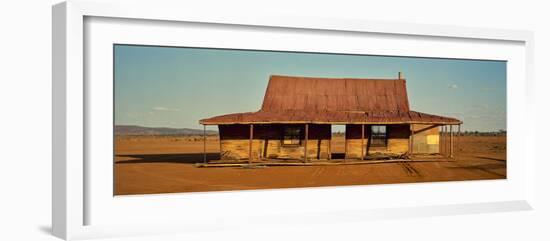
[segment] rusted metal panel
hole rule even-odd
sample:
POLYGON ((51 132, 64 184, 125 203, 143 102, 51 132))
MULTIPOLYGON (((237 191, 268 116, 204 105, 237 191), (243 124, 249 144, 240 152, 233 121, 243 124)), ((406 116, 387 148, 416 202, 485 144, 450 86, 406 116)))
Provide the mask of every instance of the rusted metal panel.
MULTIPOLYGON (((405 80, 395 79, 379 80, 381 79, 358 79, 326 78, 279 76, 270 76, 269 83, 265 95, 262 111, 279 110, 283 109, 294 110, 303 110, 313 103, 324 103, 324 100, 318 100, 318 98, 324 98, 334 101, 334 95, 341 102, 336 110, 342 111, 355 110, 369 111, 372 110, 395 110, 408 111, 408 102, 406 98, 406 88, 404 84, 405 80), (309 105, 293 104, 302 101, 306 94, 309 105), (298 101, 293 101, 293 99, 301 99, 298 101), (391 101, 382 101, 387 99, 391 101), (359 104, 357 100, 361 101, 359 104)), ((320 109, 331 110, 327 104, 316 106, 316 109, 320 109)))
POLYGON ((411 124, 415 123, 420 124, 458 124, 463 123, 459 120, 454 118, 429 115, 413 111, 405 112, 355 112, 331 111, 322 110, 304 111, 287 110, 283 111, 276 111, 266 112, 262 111, 256 112, 239 113, 219 116, 201 120, 200 124, 211 125, 246 124, 255 123, 261 124, 278 123, 307 123, 330 124, 386 124, 411 124))

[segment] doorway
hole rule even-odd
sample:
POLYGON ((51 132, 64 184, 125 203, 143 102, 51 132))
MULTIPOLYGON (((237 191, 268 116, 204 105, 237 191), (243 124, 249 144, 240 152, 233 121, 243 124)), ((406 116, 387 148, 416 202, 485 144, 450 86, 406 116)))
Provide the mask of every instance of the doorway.
POLYGON ((346 133, 345 134, 346 126, 344 125, 331 125, 331 138, 330 143, 331 155, 331 159, 345 159, 346 137, 345 139, 346 133))

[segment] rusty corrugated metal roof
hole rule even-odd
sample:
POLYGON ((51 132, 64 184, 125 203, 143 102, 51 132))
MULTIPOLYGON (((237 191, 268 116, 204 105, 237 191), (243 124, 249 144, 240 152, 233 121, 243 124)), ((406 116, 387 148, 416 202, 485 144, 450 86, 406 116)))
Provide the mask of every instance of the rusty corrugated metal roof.
POLYGON ((309 111, 288 110, 284 111, 262 111, 230 114, 218 116, 201 120, 200 123, 208 125, 221 124, 258 124, 281 123, 305 123, 328 124, 400 124, 407 123, 430 124, 461 124, 460 120, 453 118, 434 115, 414 111, 402 112, 357 112, 335 111, 309 111))
POLYGON ((409 106, 406 88, 406 81, 403 79, 365 79, 343 78, 325 78, 305 77, 283 76, 274 75, 270 77, 261 110, 262 111, 299 110, 322 111, 362 111, 366 112, 371 111, 409 111, 409 106))
POLYGON ((427 114, 410 110, 407 95, 405 79, 363 79, 341 78, 325 78, 282 76, 275 75, 270 78, 261 109, 256 112, 239 113, 223 115, 201 120, 200 124, 239 124, 262 123, 313 123, 340 124, 357 123, 374 124, 423 123, 446 124, 458 124, 462 122, 458 119, 427 114))

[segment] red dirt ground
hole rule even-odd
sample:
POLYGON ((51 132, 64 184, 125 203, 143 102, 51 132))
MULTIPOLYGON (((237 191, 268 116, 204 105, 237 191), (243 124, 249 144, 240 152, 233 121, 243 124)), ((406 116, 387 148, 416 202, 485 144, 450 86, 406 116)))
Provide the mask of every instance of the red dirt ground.
MULTIPOLYGON (((192 164, 203 161, 203 143, 200 137, 146 136, 118 136, 115 141, 115 195, 215 191, 327 186, 378 184, 492 179, 506 179, 506 136, 461 136, 459 141, 455 143, 455 161, 389 163, 329 166, 283 166, 259 168, 226 167, 220 168, 197 168, 192 164)), ((217 137, 208 137, 207 142, 208 159, 215 159, 219 152, 219 143, 217 137)), ((333 142, 333 152, 343 151, 343 139, 336 136, 333 142)), ((424 160, 420 156, 413 160, 424 160)))

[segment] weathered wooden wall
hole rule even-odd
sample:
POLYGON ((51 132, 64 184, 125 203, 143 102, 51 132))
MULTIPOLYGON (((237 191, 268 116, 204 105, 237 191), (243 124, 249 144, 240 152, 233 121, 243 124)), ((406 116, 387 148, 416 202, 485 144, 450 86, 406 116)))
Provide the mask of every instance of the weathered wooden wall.
POLYGON ((364 136, 363 147, 361 145, 362 141, 361 140, 362 135, 361 134, 362 129, 361 125, 346 125, 345 134, 345 143, 346 147, 345 148, 346 154, 345 158, 361 158, 361 148, 363 148, 366 155, 366 146, 368 146, 368 138, 370 131, 366 124, 364 130, 365 131, 364 136))
MULTIPOLYGON (((387 147, 374 147, 370 145, 370 125, 365 125, 363 145, 361 145, 361 125, 346 125, 346 154, 345 158, 353 159, 357 159, 361 158, 361 147, 365 156, 378 153, 385 154, 403 154, 409 152, 409 146, 410 126, 406 124, 398 125, 387 125, 387 147)), ((253 159, 260 159, 264 158, 273 159, 303 159, 305 145, 304 136, 302 136, 302 140, 300 145, 292 146, 282 146, 283 130, 285 125, 279 124, 262 124, 260 125, 254 125, 252 148, 252 155, 253 159)), ((243 160, 249 158, 249 137, 250 125, 219 125, 220 137, 221 160, 243 160)), ((308 154, 308 159, 330 159, 331 125, 326 125, 310 124, 307 146, 308 154)), ((437 125, 425 125, 415 124, 411 126, 415 132, 413 143, 413 153, 438 153, 440 148, 439 141, 439 130, 437 125)), ((294 125, 304 128, 304 124, 298 124, 294 125)), ((304 129, 301 133, 305 133, 304 129)))
POLYGON ((412 126, 414 131, 413 148, 413 153, 418 154, 423 154, 438 153, 440 152, 439 145, 439 141, 440 137, 439 132, 439 126, 437 125, 414 124, 412 126))
MULTIPOLYGON (((273 124, 263 124, 259 125, 254 125, 252 148, 252 155, 253 159, 269 158, 272 159, 303 159, 305 145, 304 136, 302 136, 301 144, 296 146, 286 146, 282 145, 283 131, 285 125, 273 124)), ((219 125, 220 137, 221 160, 240 160, 249 158, 249 125, 219 125)), ((329 158, 329 151, 331 135, 331 125, 325 125, 309 124, 307 148, 308 159, 325 159, 329 158)), ((305 127, 302 123, 293 126, 305 127)), ((305 129, 301 132, 305 134, 305 129)))
POLYGON ((403 154, 407 152, 409 148, 409 136, 410 132, 409 125, 387 125, 387 147, 372 147, 370 144, 370 125, 365 125, 364 130, 365 131, 364 136, 363 146, 361 146, 361 125, 346 125, 346 158, 354 159, 355 158, 361 158, 361 148, 364 148, 364 155, 379 153, 390 154, 403 154))
POLYGON ((402 154, 409 152, 409 146, 410 126, 408 125, 388 125, 388 146, 387 153, 402 154))

